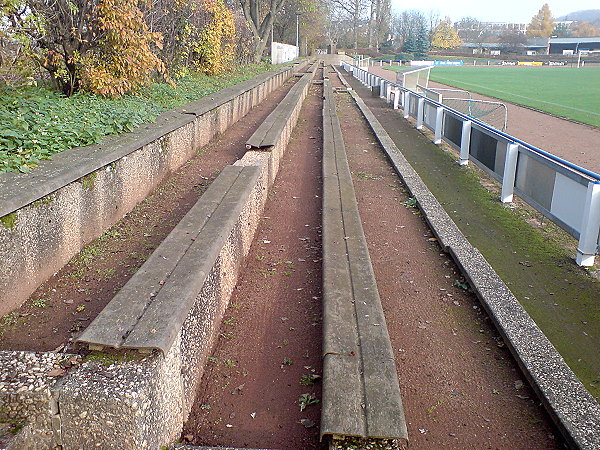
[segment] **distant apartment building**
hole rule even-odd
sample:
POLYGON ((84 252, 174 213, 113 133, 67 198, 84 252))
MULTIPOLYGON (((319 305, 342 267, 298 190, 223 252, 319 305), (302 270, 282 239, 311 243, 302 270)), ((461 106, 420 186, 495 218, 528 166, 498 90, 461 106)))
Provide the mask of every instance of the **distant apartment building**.
POLYGON ((475 32, 482 32, 489 36, 492 35, 499 36, 504 34, 517 32, 518 33, 525 34, 527 29, 528 24, 524 23, 502 22, 476 22, 465 24, 461 24, 460 22, 455 24, 455 26, 459 35, 471 35, 475 32))
POLYGON ((516 32, 520 33, 525 34, 527 29, 528 24, 524 23, 500 22, 482 22, 481 25, 489 30, 494 34, 498 34, 500 35, 509 32, 516 32))

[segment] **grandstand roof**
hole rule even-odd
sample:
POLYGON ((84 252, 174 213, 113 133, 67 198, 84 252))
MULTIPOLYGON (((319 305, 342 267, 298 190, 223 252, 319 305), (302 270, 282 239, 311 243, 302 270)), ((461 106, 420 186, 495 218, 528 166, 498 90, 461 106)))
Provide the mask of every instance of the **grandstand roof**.
POLYGON ((600 42, 600 36, 596 37, 574 38, 550 38, 550 43, 553 44, 565 44, 588 43, 595 43, 600 42))

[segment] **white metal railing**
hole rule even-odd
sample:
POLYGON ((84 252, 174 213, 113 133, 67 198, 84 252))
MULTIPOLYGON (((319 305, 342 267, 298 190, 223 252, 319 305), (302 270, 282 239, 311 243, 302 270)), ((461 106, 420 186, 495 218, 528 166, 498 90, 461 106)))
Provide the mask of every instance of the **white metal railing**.
POLYGON ((502 184, 501 201, 505 203, 512 202, 515 193, 578 240, 576 263, 583 266, 592 266, 600 245, 600 175, 567 161, 434 100, 354 65, 343 62, 341 66, 367 87, 379 86, 381 96, 396 109, 402 108, 405 118, 414 117, 417 129, 428 128, 433 132, 435 145, 445 141, 458 151, 461 165, 466 165, 471 160, 502 184))

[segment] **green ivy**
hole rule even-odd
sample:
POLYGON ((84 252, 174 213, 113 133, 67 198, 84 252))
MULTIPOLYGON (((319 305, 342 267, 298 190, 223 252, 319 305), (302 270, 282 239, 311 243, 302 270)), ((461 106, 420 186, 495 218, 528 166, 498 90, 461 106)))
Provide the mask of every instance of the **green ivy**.
POLYGON ((126 95, 118 99, 111 99, 88 93, 79 93, 69 97, 45 88, 32 86, 16 88, 0 87, 0 172, 28 172, 40 162, 61 151, 100 142, 104 136, 127 132, 144 123, 153 122, 162 112, 201 98, 212 93, 250 78, 271 68, 271 66, 262 64, 242 67, 220 76, 211 77, 199 74, 192 74, 180 79, 175 87, 165 83, 157 83, 142 89, 135 95, 126 95))

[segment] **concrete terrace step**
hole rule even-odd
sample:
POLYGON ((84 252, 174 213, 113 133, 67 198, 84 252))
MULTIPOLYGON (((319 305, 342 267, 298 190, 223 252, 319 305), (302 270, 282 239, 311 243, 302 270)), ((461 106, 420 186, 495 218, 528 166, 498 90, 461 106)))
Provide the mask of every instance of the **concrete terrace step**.
MULTIPOLYGON (((131 348, 146 354, 138 357, 124 350, 107 351, 102 356, 113 362, 107 366, 93 358, 82 361, 60 378, 48 378, 43 370, 40 376, 46 381, 37 392, 31 384, 23 386, 10 380, 0 382, 0 414, 10 407, 10 420, 24 420, 27 424, 19 434, 27 442, 19 448, 53 448, 58 445, 68 448, 159 448, 176 440, 191 409, 206 359, 215 341, 223 314, 235 285, 240 265, 250 248, 268 193, 310 83, 297 93, 291 112, 275 134, 276 146, 258 151, 249 151, 232 166, 226 167, 194 206, 136 274, 79 338, 95 349, 131 348)), ((22 359, 29 357, 36 363, 54 353, 0 352, 4 370, 19 370, 22 359)))
POLYGON ((323 111, 324 152, 323 165, 323 270, 324 326, 323 349, 324 358, 323 379, 323 400, 321 426, 321 436, 385 439, 398 439, 402 446, 408 442, 408 436, 392 349, 360 218, 331 87, 326 80, 323 111))

